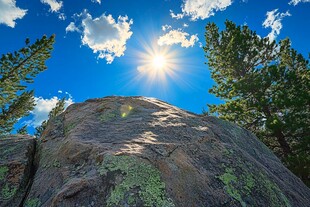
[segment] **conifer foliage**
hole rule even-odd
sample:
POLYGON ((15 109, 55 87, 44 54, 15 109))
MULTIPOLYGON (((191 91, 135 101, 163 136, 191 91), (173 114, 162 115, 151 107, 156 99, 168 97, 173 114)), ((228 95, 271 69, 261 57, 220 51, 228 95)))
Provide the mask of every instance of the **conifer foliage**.
POLYGON ((46 128, 48 124, 49 121, 53 118, 61 114, 65 109, 65 98, 59 100, 54 108, 50 111, 48 116, 48 120, 44 120, 40 126, 36 127, 35 137, 38 138, 40 138, 43 132, 46 128))
POLYGON ((210 112, 219 116, 220 118, 234 122, 256 134, 259 138, 281 158, 288 167, 291 170, 309 185, 310 175, 310 73, 308 60, 291 47, 290 39, 283 39, 278 43, 271 41, 267 38, 261 38, 255 32, 250 30, 247 26, 236 26, 232 21, 226 21, 226 28, 222 31, 213 23, 209 23, 206 27, 206 31, 205 35, 206 41, 205 51, 212 77, 216 83, 210 90, 211 93, 222 99, 225 103, 217 105, 208 105, 210 112))
POLYGON ((53 34, 50 38, 44 36, 40 39, 36 40, 35 44, 30 44, 29 39, 26 39, 26 46, 19 50, 12 53, 8 53, 2 56, 0 60, 0 136, 10 133, 13 129, 14 124, 22 117, 27 116, 34 106, 34 90, 27 90, 27 85, 32 83, 37 74, 47 69, 45 63, 47 59, 51 57, 51 53, 53 48, 53 44, 55 40, 55 36, 53 34))

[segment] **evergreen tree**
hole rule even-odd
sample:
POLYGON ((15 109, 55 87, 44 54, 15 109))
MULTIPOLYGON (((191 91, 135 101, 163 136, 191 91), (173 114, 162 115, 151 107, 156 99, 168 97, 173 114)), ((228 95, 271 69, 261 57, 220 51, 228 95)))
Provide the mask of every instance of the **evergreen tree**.
POLYGON ((37 74, 47 69, 45 62, 50 57, 55 37, 53 34, 50 38, 44 36, 31 45, 29 39, 26 39, 26 46, 18 51, 13 53, 9 53, 1 56, 0 63, 0 136, 10 133, 13 129, 14 124, 22 117, 27 116, 34 106, 34 90, 27 90, 27 84, 32 83, 37 74))
POLYGON ((50 120, 55 117, 59 115, 64 111, 65 107, 65 98, 59 100, 54 108, 50 111, 48 116, 48 120, 43 121, 41 125, 37 127, 36 128, 35 137, 40 138, 43 132, 46 128, 50 120))
POLYGON ((208 105, 210 112, 219 116, 220 118, 234 122, 253 132, 270 148, 279 156, 292 171, 309 184, 310 176, 310 79, 309 62, 304 57, 291 47, 290 39, 285 39, 277 43, 266 38, 259 37, 255 32, 250 30, 247 26, 236 26, 232 21, 226 21, 226 30, 220 31, 214 23, 209 23, 206 27, 206 31, 205 35, 206 41, 205 51, 212 77, 216 83, 209 91, 226 102, 219 105, 208 105))
POLYGON ((27 135, 27 127, 29 126, 25 125, 24 126, 17 130, 17 134, 27 135))

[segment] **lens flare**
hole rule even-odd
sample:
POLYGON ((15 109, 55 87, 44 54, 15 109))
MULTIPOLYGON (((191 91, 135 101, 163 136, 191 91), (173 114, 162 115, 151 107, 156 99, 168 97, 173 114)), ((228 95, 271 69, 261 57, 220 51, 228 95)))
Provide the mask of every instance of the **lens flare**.
POLYGON ((122 118, 126 118, 130 113, 133 109, 133 107, 129 105, 122 105, 120 109, 121 116, 122 118))

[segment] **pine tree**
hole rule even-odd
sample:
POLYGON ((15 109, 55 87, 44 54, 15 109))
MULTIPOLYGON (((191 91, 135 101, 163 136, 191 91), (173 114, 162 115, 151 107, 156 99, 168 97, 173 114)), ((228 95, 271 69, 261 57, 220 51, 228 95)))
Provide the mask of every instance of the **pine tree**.
POLYGON ((27 85, 32 83, 37 74, 47 69, 45 62, 51 55, 55 38, 54 34, 52 36, 48 38, 44 36, 33 44, 30 45, 29 39, 26 39, 26 46, 18 51, 13 53, 9 53, 2 56, 0 60, 0 136, 10 133, 13 129, 14 124, 22 117, 27 116, 34 106, 34 90, 27 90, 27 85))
POLYGON ((20 128, 17 130, 17 134, 27 135, 28 134, 27 129, 27 127, 29 126, 25 125, 24 126, 20 128))
POLYGON ((64 98, 60 100, 59 100, 54 108, 50 111, 48 116, 48 120, 43 121, 41 125, 37 127, 36 126, 35 137, 40 138, 42 134, 46 128, 50 120, 55 117, 59 115, 64 111, 65 107, 65 98, 64 98))
POLYGON ((216 83, 209 91, 222 99, 225 103, 218 105, 208 105, 210 112, 219 116, 220 118, 234 122, 256 134, 260 139, 280 157, 291 170, 305 181, 310 179, 310 79, 309 62, 304 57, 291 47, 290 39, 285 39, 277 43, 266 38, 259 37, 255 32, 250 30, 247 26, 236 26, 232 21, 226 21, 226 29, 220 32, 218 27, 213 23, 209 23, 206 27, 206 31, 205 35, 206 41, 205 51, 212 77, 216 83))

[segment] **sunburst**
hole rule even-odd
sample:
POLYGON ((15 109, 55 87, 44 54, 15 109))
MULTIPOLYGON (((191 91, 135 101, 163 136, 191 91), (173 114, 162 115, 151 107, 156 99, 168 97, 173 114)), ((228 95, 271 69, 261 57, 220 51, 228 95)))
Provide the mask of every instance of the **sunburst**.
POLYGON ((155 43, 151 44, 153 45, 143 45, 144 51, 138 52, 138 66, 137 68, 139 72, 139 79, 141 78, 145 79, 146 77, 148 83, 151 84, 155 82, 159 82, 165 85, 167 81, 167 78, 176 79, 177 77, 177 73, 179 62, 177 52, 170 49, 170 47, 160 46, 155 43))
POLYGON ((153 59, 153 62, 152 63, 154 68, 157 69, 165 69, 166 63, 166 58, 164 56, 160 55, 157 56, 156 55, 153 59))

